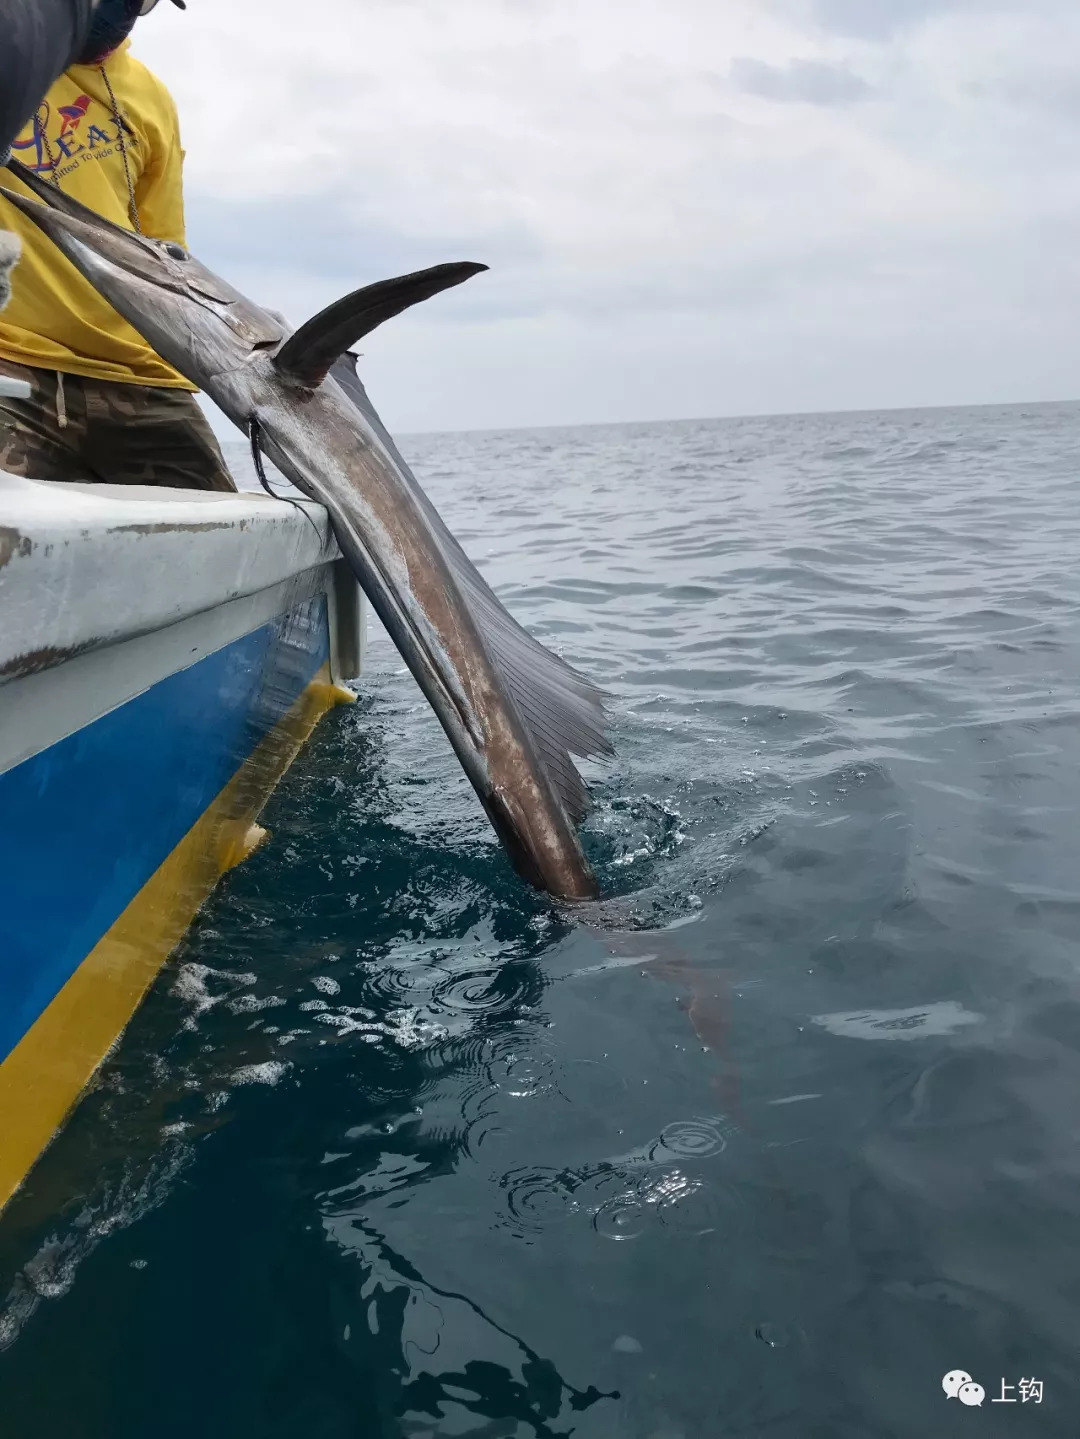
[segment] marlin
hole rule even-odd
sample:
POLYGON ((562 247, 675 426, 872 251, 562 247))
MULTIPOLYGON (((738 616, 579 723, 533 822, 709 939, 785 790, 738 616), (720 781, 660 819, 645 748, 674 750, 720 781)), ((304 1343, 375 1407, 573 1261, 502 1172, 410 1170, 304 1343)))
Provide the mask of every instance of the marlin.
POLYGON ((301 493, 325 506, 340 550, 434 710, 514 867, 528 882, 564 901, 594 898, 598 890, 576 830, 589 808, 588 790, 571 757, 608 753, 603 691, 542 645, 513 619, 448 530, 387 432, 358 377, 353 345, 384 321, 488 268, 472 262, 446 264, 367 286, 334 303, 294 332, 276 315, 255 304, 200 263, 182 245, 150 239, 110 223, 14 161, 9 167, 38 200, 4 188, 0 193, 52 239, 65 256, 166 361, 207 394, 251 440, 257 463, 263 452, 301 493))

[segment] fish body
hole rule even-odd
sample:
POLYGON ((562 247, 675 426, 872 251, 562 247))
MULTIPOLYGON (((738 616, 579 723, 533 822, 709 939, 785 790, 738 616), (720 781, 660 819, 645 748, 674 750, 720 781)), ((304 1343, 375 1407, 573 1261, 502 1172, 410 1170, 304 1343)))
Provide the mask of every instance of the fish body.
POLYGON ((356 374, 350 345, 389 316, 486 268, 475 264, 450 265, 376 284, 343 299, 295 332, 211 272, 179 246, 150 240, 109 224, 19 166, 16 173, 44 204, 7 190, 2 193, 52 237, 64 254, 169 363, 206 392, 237 426, 257 439, 273 463, 302 493, 326 506, 340 549, 436 714, 509 856, 522 877, 561 900, 592 899, 598 890, 575 828, 588 808, 588 792, 570 756, 608 752, 601 691, 540 644, 513 620, 451 535, 386 431, 356 374))

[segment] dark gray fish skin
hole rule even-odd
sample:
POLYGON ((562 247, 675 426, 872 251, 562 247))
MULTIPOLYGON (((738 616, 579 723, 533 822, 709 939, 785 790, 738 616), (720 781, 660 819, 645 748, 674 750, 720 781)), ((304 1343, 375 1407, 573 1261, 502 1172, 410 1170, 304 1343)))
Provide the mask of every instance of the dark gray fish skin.
MULTIPOLYGON (((287 369, 278 362, 291 340, 284 326, 176 246, 151 241, 114 226, 20 169, 19 176, 46 204, 38 204, 15 192, 1 192, 54 240, 64 254, 169 363, 205 391, 243 431, 257 418, 267 456, 303 493, 327 507, 340 548, 437 715, 509 856, 523 878, 563 900, 593 899, 598 891, 574 826, 588 807, 587 791, 569 755, 610 752, 604 733, 602 693, 516 625, 450 535, 371 407, 347 355, 319 382, 329 363, 326 332, 313 320, 292 339, 311 331, 311 345, 294 345, 287 369)), ((348 345, 394 310, 386 286, 431 294, 434 271, 358 291, 356 325, 342 325, 342 301, 330 309, 334 345, 348 345)), ((484 267, 438 267, 446 288, 484 267)))

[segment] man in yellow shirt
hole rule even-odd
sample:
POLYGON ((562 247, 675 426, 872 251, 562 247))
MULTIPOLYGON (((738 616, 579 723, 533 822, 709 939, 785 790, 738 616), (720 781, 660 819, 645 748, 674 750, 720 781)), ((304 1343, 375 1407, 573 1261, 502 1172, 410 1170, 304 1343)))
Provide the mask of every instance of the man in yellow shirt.
MULTIPOLYGON (((0 196, 0 229, 16 232, 23 247, 10 303, 0 316, 0 374, 31 382, 30 400, 0 398, 0 469, 42 480, 76 480, 222 490, 235 489, 216 440, 193 395, 193 387, 159 357, 32 224, 0 196)), ((14 157, 107 219, 159 239, 185 244, 182 187, 183 154, 175 105, 164 85, 130 54, 130 32, 139 16, 153 9, 158 0, 100 0, 87 41, 73 65, 56 81, 12 148, 14 157)), ((0 183, 29 194, 10 170, 4 170, 0 183)))

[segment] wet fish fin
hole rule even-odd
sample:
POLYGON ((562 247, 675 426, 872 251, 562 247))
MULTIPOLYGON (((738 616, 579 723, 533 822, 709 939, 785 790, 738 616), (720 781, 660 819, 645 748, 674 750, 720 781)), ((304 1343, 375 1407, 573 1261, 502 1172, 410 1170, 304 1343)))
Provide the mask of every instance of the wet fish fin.
POLYGON ((314 389, 323 381, 337 359, 376 327, 410 307, 466 280, 489 267, 472 261, 445 264, 370 285, 335 302, 308 321, 287 340, 275 357, 275 364, 282 373, 307 388, 314 389))
MULTIPOLYGON (((608 720, 605 710, 606 693, 534 638, 512 617, 457 542, 417 483, 414 494, 439 536, 450 567, 461 588, 489 652, 504 679, 567 814, 575 823, 584 818, 590 807, 589 792, 571 757, 612 754, 613 748, 607 736, 608 720)), ((356 371, 356 356, 347 352, 330 370, 400 467, 412 478, 412 472, 376 412, 356 371)))
POLYGON ((452 569, 469 601, 471 609, 485 643, 532 736, 541 759, 566 812, 575 823, 582 821, 591 806, 589 791, 571 756, 611 755, 614 749, 607 735, 609 723, 604 704, 608 698, 604 691, 533 637, 508 612, 452 536, 446 531, 447 549, 452 569))

